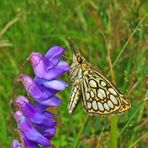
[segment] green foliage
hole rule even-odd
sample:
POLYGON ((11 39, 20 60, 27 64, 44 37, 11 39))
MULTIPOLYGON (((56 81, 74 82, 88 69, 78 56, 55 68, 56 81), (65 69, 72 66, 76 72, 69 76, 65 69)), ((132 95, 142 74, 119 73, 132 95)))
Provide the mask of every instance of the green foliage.
MULTIPOLYGON (((11 114, 9 106, 10 97, 10 93, 13 81, 17 74, 22 63, 32 51, 38 51, 43 53, 49 48, 54 45, 59 45, 67 48, 64 59, 68 61, 71 65, 71 61, 67 58, 72 57, 72 50, 69 45, 68 40, 69 36, 73 38, 84 56, 91 63, 96 66, 107 76, 110 70, 107 59, 107 48, 110 44, 111 56, 116 84, 119 89, 130 96, 129 97, 132 101, 132 109, 118 117, 118 127, 114 126, 114 130, 119 134, 113 135, 113 131, 111 132, 111 121, 114 118, 105 116, 97 117, 87 116, 84 112, 80 104, 73 114, 69 115, 67 110, 67 106, 70 96, 71 84, 65 91, 58 94, 62 99, 63 102, 61 107, 54 110, 57 114, 56 116, 57 124, 57 132, 55 136, 52 140, 53 147, 88 148, 114 146, 110 143, 110 139, 118 140, 118 147, 133 147, 135 146, 143 148, 148 145, 148 119, 147 121, 148 113, 148 106, 144 100, 148 95, 146 91, 146 76, 148 73, 147 61, 148 57, 148 19, 147 14, 148 6, 148 2, 135 0, 127 1, 121 1, 110 0, 112 1, 86 0, 82 1, 78 0, 73 0, 69 1, 63 0, 46 0, 42 1, 38 0, 34 1, 33 0, 27 1, 13 0, 1 1, 0 12, 0 83, 0 147, 10 147, 11 141, 16 135, 12 130, 10 123, 14 121, 10 118, 11 114), (113 138, 110 136, 116 136, 113 138)), ((69 82, 68 73, 62 78, 69 82)), ((26 72, 30 73, 30 69, 26 72)))

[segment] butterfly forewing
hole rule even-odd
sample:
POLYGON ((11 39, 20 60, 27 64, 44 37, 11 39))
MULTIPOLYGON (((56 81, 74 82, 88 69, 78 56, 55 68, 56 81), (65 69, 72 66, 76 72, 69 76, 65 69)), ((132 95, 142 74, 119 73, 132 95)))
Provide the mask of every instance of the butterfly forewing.
POLYGON ((83 80, 81 84, 82 98, 85 110, 90 114, 96 114, 105 115, 118 112, 122 109, 122 102, 123 98, 121 94, 106 78, 97 71, 93 69, 91 69, 88 73, 88 74, 83 77, 83 80))

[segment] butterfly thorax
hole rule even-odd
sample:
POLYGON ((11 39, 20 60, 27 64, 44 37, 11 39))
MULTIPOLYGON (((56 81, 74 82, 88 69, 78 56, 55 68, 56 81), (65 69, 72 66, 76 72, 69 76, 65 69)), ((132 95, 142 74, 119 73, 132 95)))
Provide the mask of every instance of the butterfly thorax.
POLYGON ((70 77, 73 82, 78 81, 76 80, 81 80, 83 77, 84 76, 87 74, 88 74, 89 70, 88 72, 89 68, 89 66, 88 62, 83 58, 85 57, 81 57, 79 54, 78 56, 74 56, 73 59, 73 64, 71 65, 70 72, 70 77))

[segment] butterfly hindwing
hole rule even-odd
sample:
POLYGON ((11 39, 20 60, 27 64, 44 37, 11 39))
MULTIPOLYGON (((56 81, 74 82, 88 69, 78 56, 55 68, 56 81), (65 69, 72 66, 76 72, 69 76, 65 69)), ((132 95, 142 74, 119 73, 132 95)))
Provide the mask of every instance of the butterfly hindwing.
POLYGON ((89 72, 89 75, 86 75, 83 79, 83 81, 81 85, 81 89, 83 98, 82 97, 83 103, 85 108, 88 113, 93 114, 105 115, 113 113, 117 111, 121 108, 121 101, 118 95, 118 94, 117 90, 114 90, 110 84, 110 83, 107 82, 98 75, 95 76, 95 79, 89 72))

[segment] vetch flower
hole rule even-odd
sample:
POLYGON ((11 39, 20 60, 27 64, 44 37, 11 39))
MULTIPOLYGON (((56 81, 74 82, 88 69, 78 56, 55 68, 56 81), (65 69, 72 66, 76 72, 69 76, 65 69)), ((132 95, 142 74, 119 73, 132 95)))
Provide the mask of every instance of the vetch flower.
POLYGON ((32 123, 45 125, 46 126, 53 126, 55 125, 55 121, 54 121, 51 119, 49 118, 53 118, 53 114, 48 114, 50 113, 45 111, 43 112, 42 112, 31 103, 28 99, 23 96, 18 96, 16 100, 15 101, 16 106, 18 107, 25 117, 27 117, 32 123))
POLYGON ((31 60, 35 75, 40 78, 45 80, 49 80, 58 79, 56 78, 60 76, 69 70, 69 66, 65 61, 61 60, 60 59, 60 58, 64 51, 64 49, 58 46, 55 46, 51 48, 45 55, 46 56, 42 56, 41 54, 34 52, 30 55, 30 60, 31 60))
POLYGON ((24 133, 25 137, 29 140, 34 142, 38 142, 38 143, 43 145, 45 146, 49 146, 50 144, 49 140, 45 137, 37 130, 36 129, 30 120, 26 117, 25 117, 21 111, 17 111, 14 113, 14 117, 17 122, 18 126, 18 129, 24 133))
POLYGON ((26 148, 40 148, 38 144, 38 143, 28 140, 26 136, 25 136, 19 129, 18 132, 24 144, 22 145, 25 145, 26 148))
POLYGON ((50 49, 49 49, 45 55, 43 55, 38 52, 34 52, 30 55, 28 59, 31 61, 35 76, 36 77, 32 78, 29 76, 25 74, 20 74, 17 80, 21 82, 25 88, 27 92, 31 97, 34 100, 33 103, 27 97, 20 95, 14 100, 14 104, 17 108, 18 109, 13 115, 17 123, 18 132, 20 136, 21 140, 21 144, 17 140, 13 140, 12 145, 13 148, 19 148, 23 147, 22 144, 26 147, 36 148, 41 146, 49 146, 51 145, 49 140, 53 137, 56 132, 56 122, 52 119, 54 116, 53 114, 47 111, 47 108, 51 106, 59 106, 61 103, 61 99, 54 95, 56 94, 56 93, 65 89, 68 85, 67 83, 61 80, 59 80, 59 76, 63 75, 65 72, 69 71, 69 65, 64 61, 59 59, 63 54, 65 50, 65 49, 58 46, 54 46, 50 49))

